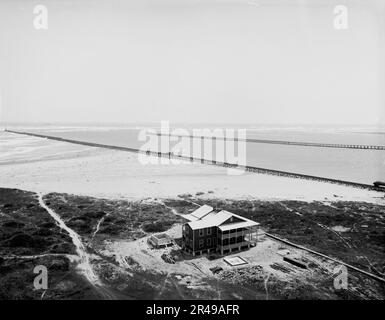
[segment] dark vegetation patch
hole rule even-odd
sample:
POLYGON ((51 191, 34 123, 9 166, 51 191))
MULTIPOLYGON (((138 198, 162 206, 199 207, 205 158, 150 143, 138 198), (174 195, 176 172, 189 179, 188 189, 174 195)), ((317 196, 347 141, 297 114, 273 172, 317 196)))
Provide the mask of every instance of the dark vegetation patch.
POLYGON ((43 292, 44 294, 43 299, 95 299, 100 298, 87 281, 82 277, 78 275, 73 271, 68 258, 64 257, 48 257, 32 259, 23 259, 17 258, 0 260, 0 272, 1 278, 0 295, 0 300, 18 299, 41 299, 43 292), (43 289, 36 290, 34 286, 34 278, 39 275, 34 273, 34 268, 39 265, 47 266, 48 276, 48 288, 46 291, 43 289))
POLYGON ((37 275, 33 272, 36 265, 43 265, 47 267, 48 273, 48 289, 44 295, 44 299, 82 299, 97 297, 84 279, 71 270, 69 259, 64 256, 48 256, 33 258, 22 258, 18 256, 29 256, 54 253, 74 254, 75 250, 70 237, 56 225, 53 219, 39 204, 35 193, 20 190, 0 188, 0 300, 7 299, 40 299, 45 290, 35 290, 33 283, 37 275), (64 291, 63 280, 67 283, 64 291))
POLYGON ((37 197, 35 193, 14 189, 8 189, 0 188, 0 255, 4 256, 13 255, 34 255, 46 253, 74 253, 74 248, 71 240, 67 233, 61 230, 54 222, 53 218, 39 205, 37 197))
POLYGON ((198 208, 199 207, 187 200, 177 199, 166 199, 168 200, 164 200, 165 205, 166 205, 173 208, 180 214, 188 214, 192 212, 198 208))
POLYGON ((144 236, 148 233, 167 231, 175 223, 180 222, 184 219, 176 215, 162 203, 137 201, 133 202, 122 200, 112 200, 64 194, 51 193, 45 197, 46 204, 62 217, 68 227, 70 227, 83 237, 88 238, 92 237, 100 220, 99 230, 95 237, 102 238, 122 238, 134 240, 144 236))
POLYGON ((338 295, 330 288, 333 284, 332 280, 329 276, 329 281, 325 281, 325 279, 313 278, 306 281, 294 278, 285 281, 274 276, 276 275, 270 274, 267 280, 267 277, 260 266, 254 266, 252 267, 238 268, 222 271, 219 276, 222 281, 226 282, 235 283, 251 290, 255 290, 260 292, 264 292, 264 299, 267 293, 269 299, 305 300, 332 299, 339 299, 338 295))
POLYGON ((105 263, 101 269, 103 278, 109 286, 118 289, 123 296, 135 299, 157 300, 182 299, 192 299, 209 300, 216 299, 220 296, 221 299, 247 299, 264 298, 264 294, 249 288, 244 288, 236 284, 232 284, 227 282, 214 279, 203 278, 197 287, 191 288, 188 281, 184 284, 180 283, 180 276, 174 274, 170 274, 139 270, 136 270, 133 278, 122 273, 117 273, 115 267, 110 264, 105 263))
POLYGON ((334 278, 328 273, 320 274, 318 272, 316 277, 312 272, 311 276, 307 276, 303 279, 293 277, 287 280, 283 280, 270 273, 269 279, 258 266, 235 269, 222 271, 219 276, 222 281, 240 285, 245 288, 249 288, 258 291, 266 291, 266 286, 268 289, 269 299, 300 300, 352 300, 383 299, 383 292, 378 282, 372 279, 364 277, 357 277, 357 275, 349 274, 348 281, 348 289, 336 289, 334 286, 334 278))

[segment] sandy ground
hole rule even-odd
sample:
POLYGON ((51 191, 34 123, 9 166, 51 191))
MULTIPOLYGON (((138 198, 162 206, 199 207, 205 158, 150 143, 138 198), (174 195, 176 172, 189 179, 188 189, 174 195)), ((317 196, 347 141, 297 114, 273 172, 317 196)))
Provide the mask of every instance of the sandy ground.
POLYGON ((60 192, 108 198, 142 199, 147 197, 158 198, 171 198, 187 193, 194 195, 198 192, 205 192, 201 197, 206 197, 240 199, 263 199, 273 200, 288 199, 330 201, 363 201, 384 204, 385 200, 382 193, 364 190, 332 184, 251 173, 244 173, 240 175, 229 175, 225 168, 196 164, 143 164, 138 161, 138 154, 94 148, 0 132, 0 187, 15 188, 44 193, 53 192, 60 192))

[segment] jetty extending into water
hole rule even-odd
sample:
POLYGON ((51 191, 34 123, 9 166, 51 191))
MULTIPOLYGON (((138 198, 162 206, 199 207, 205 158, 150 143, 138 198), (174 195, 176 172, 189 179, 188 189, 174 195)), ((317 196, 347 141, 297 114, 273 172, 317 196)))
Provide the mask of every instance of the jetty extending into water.
POLYGON ((177 155, 170 152, 165 153, 126 147, 109 145, 89 142, 63 138, 40 134, 10 130, 6 129, 5 131, 10 133, 26 135, 47 139, 75 144, 108 149, 130 152, 145 154, 149 156, 163 157, 171 159, 177 159, 199 163, 218 166, 252 172, 277 176, 309 180, 344 185, 352 187, 377 191, 385 191, 385 188, 370 184, 366 184, 349 181, 316 176, 290 172, 258 167, 252 166, 247 166, 236 164, 201 158, 197 158, 190 156, 177 155))
POLYGON ((211 139, 215 140, 236 141, 234 142, 241 141, 253 143, 270 144, 288 145, 297 146, 317 147, 332 148, 359 149, 366 150, 385 150, 385 146, 381 145, 372 145, 350 144, 334 144, 328 143, 306 142, 293 141, 275 140, 264 139, 242 138, 232 138, 216 136, 207 136, 185 135, 178 135, 159 133, 155 134, 159 136, 180 137, 185 137, 193 139, 193 138, 198 139, 211 139))

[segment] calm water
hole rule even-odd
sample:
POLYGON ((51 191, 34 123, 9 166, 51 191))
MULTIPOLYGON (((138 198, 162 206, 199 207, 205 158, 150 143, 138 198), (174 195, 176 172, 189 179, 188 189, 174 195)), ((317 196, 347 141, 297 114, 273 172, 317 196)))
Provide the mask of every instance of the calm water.
MULTIPOLYGON (((371 183, 376 180, 385 180, 385 151, 375 150, 361 150, 311 147, 247 143, 247 164, 266 168, 338 179, 366 183, 371 183)), ((318 128, 269 128, 247 127, 247 134, 249 138, 308 142, 385 145, 385 131, 371 128, 354 128, 346 129, 318 128)), ((111 127, 107 128, 100 127, 86 128, 50 128, 23 128, 27 131, 45 133, 56 136, 84 141, 128 147, 140 148, 143 144, 138 138, 139 128, 126 128, 111 127)))

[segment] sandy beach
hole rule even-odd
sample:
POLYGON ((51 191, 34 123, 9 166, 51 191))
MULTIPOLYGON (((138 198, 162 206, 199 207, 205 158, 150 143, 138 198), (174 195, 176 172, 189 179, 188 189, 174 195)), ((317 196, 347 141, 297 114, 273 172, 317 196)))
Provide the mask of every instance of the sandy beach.
POLYGON ((41 193, 55 192, 68 193, 116 199, 129 199, 134 200, 146 198, 150 196, 154 198, 173 198, 183 194, 190 194, 203 193, 199 197, 216 198, 249 199, 279 200, 284 199, 296 199, 304 201, 336 201, 340 200, 349 201, 363 201, 383 204, 385 200, 382 193, 359 189, 333 184, 309 181, 251 173, 244 173, 240 175, 228 175, 227 170, 223 168, 206 165, 186 163, 177 165, 169 164, 148 164, 144 165, 138 161, 138 154, 94 148, 1 132, 0 175, 0 187, 19 188, 41 193))

